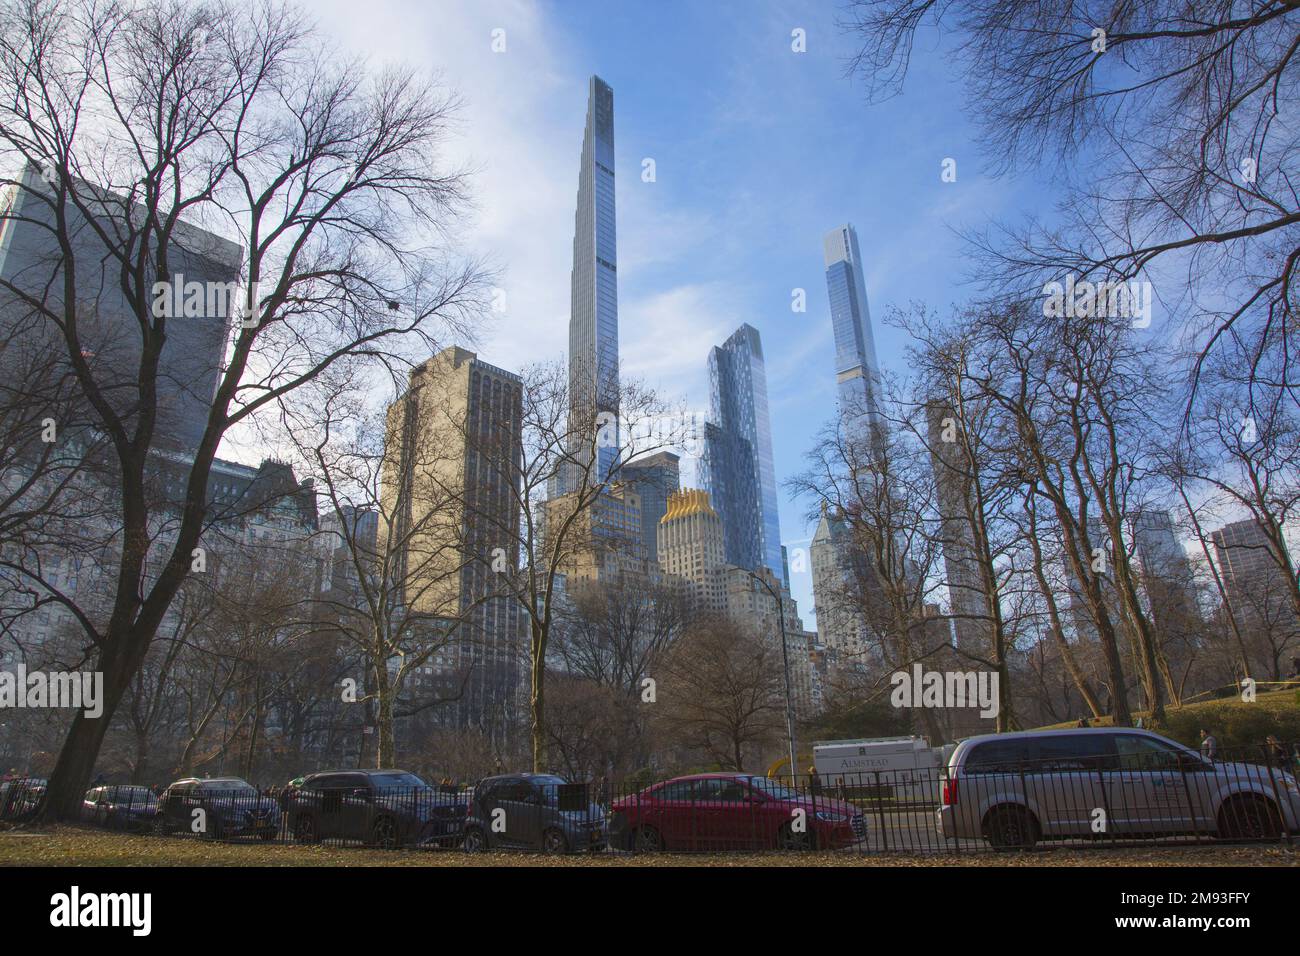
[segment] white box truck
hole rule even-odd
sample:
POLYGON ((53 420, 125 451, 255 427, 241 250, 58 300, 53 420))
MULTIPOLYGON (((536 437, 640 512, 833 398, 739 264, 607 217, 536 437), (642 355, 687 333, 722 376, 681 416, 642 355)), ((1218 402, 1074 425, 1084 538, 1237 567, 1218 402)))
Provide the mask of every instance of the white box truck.
POLYGON ((848 796, 868 796, 877 794, 900 801, 939 804, 941 791, 941 774, 953 745, 937 748, 931 747, 927 739, 918 735, 869 739, 824 741, 813 744, 813 761, 824 792, 831 794, 843 792, 848 796))

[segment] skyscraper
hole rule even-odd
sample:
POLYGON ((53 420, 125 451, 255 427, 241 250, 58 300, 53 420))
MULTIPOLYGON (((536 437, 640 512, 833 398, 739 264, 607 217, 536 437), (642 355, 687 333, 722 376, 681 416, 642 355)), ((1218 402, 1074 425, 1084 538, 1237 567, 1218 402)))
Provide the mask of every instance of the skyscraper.
MULTIPOLYGON (((832 328, 836 351, 835 365, 845 439, 853 443, 869 442, 868 448, 880 448, 886 436, 880 405, 881 382, 865 286, 864 271, 856 232, 850 223, 824 234, 823 249, 832 328)), ((811 545, 814 599, 818 628, 825 644, 844 654, 862 649, 869 633, 861 604, 871 605, 878 587, 863 555, 855 553, 852 536, 840 517, 824 510, 811 545), (856 595, 857 602, 846 598, 846 594, 856 595)), ((871 481, 868 474, 858 480, 871 481)))
POLYGON ((1228 524, 1211 534, 1228 599, 1237 622, 1248 631, 1268 633, 1273 640, 1285 644, 1289 636, 1300 632, 1300 616, 1296 612, 1292 599, 1295 583, 1279 561, 1279 557, 1289 562, 1289 554, 1278 555, 1265 529, 1255 520, 1249 518, 1228 524))
POLYGON ((644 558, 652 564, 658 561, 657 537, 659 520, 665 515, 669 496, 680 490, 680 458, 675 454, 665 451, 627 464, 623 470, 623 480, 634 488, 640 499, 641 530, 644 558))
POLYGON ((879 406, 881 383, 867 296, 862 262, 856 232, 850 223, 827 232, 823 240, 827 284, 836 354, 836 369, 841 408, 856 423, 864 424, 863 433, 869 435, 884 427, 879 406))
POLYGON ((711 506, 708 493, 702 490, 686 489, 669 496, 667 511, 660 520, 658 530, 658 550, 663 571, 685 580, 693 607, 699 611, 721 614, 727 611, 726 568, 723 525, 720 517, 711 506))
POLYGON ((870 632, 867 625, 867 616, 860 600, 861 580, 865 578, 865 559, 853 550, 848 529, 844 522, 832 516, 824 506, 820 519, 810 544, 810 559, 818 635, 822 643, 845 659, 860 658, 869 648, 870 632))
POLYGON ((518 376, 479 360, 474 353, 454 346, 445 349, 412 371, 408 391, 389 407, 382 490, 383 510, 388 525, 380 535, 396 536, 390 545, 405 607, 431 619, 460 622, 451 645, 434 661, 431 683, 449 692, 461 688, 460 697, 447 712, 460 726, 475 726, 500 741, 511 729, 520 671, 524 622, 518 600, 497 591, 495 561, 502 560, 508 570, 519 565, 518 540, 497 530, 519 520, 517 477, 511 464, 521 456, 522 387, 518 376))
POLYGON ((723 522, 727 561, 735 566, 754 569, 762 564, 761 533, 761 514, 755 506, 759 494, 755 460, 750 443, 742 436, 713 422, 705 422, 701 452, 697 467, 697 477, 723 522))
MULTIPOLYGON (((58 357, 51 375, 73 375, 62 331, 44 313, 60 314, 64 308, 64 273, 74 273, 80 349, 109 407, 128 421, 141 402, 140 366, 143 340, 138 309, 127 300, 119 273, 123 256, 130 261, 139 251, 126 248, 121 224, 143 211, 130 205, 130 198, 78 181, 71 185, 78 202, 68 201, 64 210, 69 249, 60 247, 52 190, 30 164, 12 187, 0 192, 0 342, 0 376, 29 350, 58 357)), ((171 273, 147 278, 174 284, 183 307, 166 321, 157 374, 157 448, 192 455, 204 432, 224 361, 231 314, 237 302, 225 291, 239 281, 242 247, 183 220, 175 222, 166 252, 171 273)), ((158 315, 149 316, 156 328, 163 320, 158 315)), ((171 308, 170 294, 160 305, 171 308)), ((161 303, 144 303, 151 311, 161 303)))
MULTIPOLYGON (((613 90, 597 76, 590 77, 589 96, 582 150, 576 208, 571 279, 571 312, 569 330, 569 426, 574 445, 570 451, 585 467, 592 446, 586 439, 611 415, 617 417, 619 389, 613 90)), ((617 442, 598 446, 595 481, 606 479, 618 455, 617 442)), ((561 476, 559 494, 572 490, 572 477, 561 476)))
POLYGON ((709 358, 711 416, 716 429, 706 429, 705 452, 701 475, 712 499, 720 505, 727 541, 728 562, 744 568, 768 567, 785 582, 781 546, 774 462, 763 351, 758 330, 745 323, 720 346, 712 348, 709 358))
POLYGON ((987 633, 990 609, 977 557, 969 509, 973 508, 968 465, 957 441, 946 441, 945 419, 954 415, 947 402, 932 400, 926 406, 928 441, 941 521, 939 526, 950 610, 956 647, 973 652, 988 645, 983 639, 987 633))

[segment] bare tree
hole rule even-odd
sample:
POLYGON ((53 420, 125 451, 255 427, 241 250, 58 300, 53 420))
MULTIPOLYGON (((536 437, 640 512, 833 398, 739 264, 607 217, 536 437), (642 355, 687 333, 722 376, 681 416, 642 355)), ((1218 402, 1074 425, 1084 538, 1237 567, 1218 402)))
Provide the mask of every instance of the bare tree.
POLYGON ((511 496, 513 507, 488 507, 467 499, 465 508, 477 516, 484 541, 491 546, 471 550, 467 555, 496 576, 500 590, 516 600, 528 618, 530 687, 529 698, 533 769, 540 772, 546 768, 545 682, 553 632, 566 579, 581 563, 633 559, 626 549, 627 535, 618 532, 616 488, 623 480, 624 467, 680 443, 691 422, 682 409, 673 409, 639 382, 623 382, 610 402, 618 411, 589 414, 582 401, 571 402, 571 381, 583 379, 573 365, 554 362, 529 366, 521 376, 521 421, 503 420, 485 431, 466 426, 464 440, 490 476, 485 479, 511 496), (502 570, 493 561, 502 554, 517 555, 520 565, 502 570), (518 448, 517 454, 502 454, 502 448, 518 448))
POLYGON ((568 600, 560 610, 561 619, 555 637, 554 654, 566 671, 632 697, 640 694, 642 681, 679 638, 692 617, 690 604, 684 591, 669 580, 658 578, 647 580, 625 577, 607 581, 580 582, 569 589, 568 600))
MULTIPOLYGON (((887 692, 890 674, 925 661, 948 662, 953 646, 948 622, 937 615, 939 583, 935 575, 942 544, 934 502, 936 498, 934 474, 925 446, 914 439, 915 430, 925 427, 859 429, 860 410, 851 406, 842 409, 838 420, 824 427, 808 457, 808 468, 791 480, 790 487, 799 496, 816 503, 811 519, 824 507, 828 518, 844 528, 842 582, 835 600, 864 626, 865 645, 853 665, 870 679, 858 692, 871 695, 887 692)), ((920 708, 920 717, 931 740, 949 737, 934 708, 920 708)), ((897 409, 885 417, 897 424, 906 413, 897 409)), ((1009 708, 998 719, 1011 719, 1009 708)))
POLYGON ((1010 307, 993 306, 982 310, 973 323, 982 341, 980 372, 973 376, 980 389, 1014 423, 1020 480, 1050 508, 1074 587, 1096 629, 1106 663, 1116 722, 1123 724, 1130 719, 1118 636, 1127 635, 1153 716, 1160 720, 1166 691, 1154 629, 1142 602, 1127 521, 1143 504, 1144 482, 1157 469, 1149 439, 1165 398, 1148 359, 1125 325, 1104 319, 1061 321, 1037 314, 1033 303, 1010 307))
MULTIPOLYGON (((401 69, 374 74, 326 49, 297 10, 270 2, 252 6, 170 0, 120 6, 75 0, 10 0, 0 14, 0 72, 18 94, 0 103, 0 138, 8 158, 26 163, 23 175, 3 181, 22 196, 21 222, 43 235, 55 266, 42 281, 4 281, 0 289, 40 319, 46 340, 56 344, 111 451, 121 541, 111 611, 101 619, 78 614, 104 677, 104 718, 75 718, 50 779, 48 815, 74 814, 113 714, 186 575, 206 520, 213 460, 223 436, 331 367, 360 354, 389 356, 460 324, 477 299, 480 273, 449 256, 443 237, 466 196, 465 178, 438 158, 457 104, 448 92, 401 69), (165 343, 186 327, 173 320, 156 285, 173 286, 203 258, 202 242, 220 280, 239 280, 244 299, 198 433, 182 445, 176 499, 177 528, 160 553, 151 551, 149 476, 169 438, 174 350, 165 343), (87 288, 102 289, 98 313, 80 308, 87 288), (234 241, 225 245, 203 237, 189 224, 206 225, 234 241), (109 329, 115 347, 108 357, 95 354, 109 329)), ((46 584, 38 569, 23 567, 37 585, 46 584)), ((229 310, 203 313, 222 324, 229 310)), ((176 403, 193 405, 182 389, 176 403)))
POLYGON ((780 738, 783 728, 782 670, 779 649, 771 642, 748 633, 726 619, 714 619, 693 625, 666 658, 663 678, 658 683, 657 717, 670 735, 683 746, 695 750, 724 769, 742 771, 758 757, 761 750, 780 738))
MULTIPOLYGON (((299 613, 316 632, 354 654, 366 669, 348 702, 366 709, 373 701, 377 767, 395 766, 397 719, 459 700, 473 663, 466 621, 476 602, 463 600, 462 574, 473 563, 467 556, 458 501, 435 476, 461 465, 459 450, 439 445, 430 431, 402 429, 395 419, 359 407, 356 382, 341 383, 326 374, 306 388, 285 414, 297 453, 314 479, 326 515, 320 538, 339 581, 299 607, 299 613), (422 680, 422 673, 437 663, 438 680, 422 680)), ((406 413, 402 398, 394 408, 406 413)))
MULTIPOLYGON (((887 96, 902 90, 917 32, 943 27, 956 47, 946 61, 965 82, 969 106, 982 125, 988 153, 1002 168, 1051 158, 1063 163, 1083 154, 1053 228, 1036 223, 975 238, 996 267, 993 282, 1011 298, 1038 293, 1043 284, 1073 274, 1081 279, 1126 281, 1157 273, 1185 291, 1165 297, 1177 313, 1189 315, 1201 361, 1227 336, 1239 334, 1253 354, 1290 368, 1295 348, 1294 304, 1300 252, 1297 131, 1285 112, 1300 90, 1300 7, 1292 0, 1114 3, 1109 0, 1082 0, 1063 6, 1023 0, 852 0, 843 26, 861 41, 849 70, 863 79, 871 96, 887 96)), ((1293 375, 1286 378, 1295 401, 1293 375)))

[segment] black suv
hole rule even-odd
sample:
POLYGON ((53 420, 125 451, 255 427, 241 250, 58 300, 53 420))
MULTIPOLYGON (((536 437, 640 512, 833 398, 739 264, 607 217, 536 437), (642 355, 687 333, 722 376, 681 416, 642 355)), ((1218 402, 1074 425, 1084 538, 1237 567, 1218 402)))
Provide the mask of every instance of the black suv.
POLYGON ((591 801, 587 784, 569 784, 563 777, 547 774, 520 773, 484 778, 474 790, 464 828, 463 847, 468 853, 497 848, 539 849, 548 853, 560 853, 603 850, 608 842, 603 809, 591 801))
POLYGON ((275 800, 262 794, 246 781, 234 777, 206 779, 188 778, 171 783, 159 799, 155 829, 160 833, 193 832, 214 839, 252 835, 268 841, 274 839, 279 829, 280 813, 275 800))
POLYGON ((465 794, 430 787, 419 777, 403 770, 371 770, 324 771, 308 775, 286 793, 284 802, 289 831, 297 841, 310 843, 326 839, 358 841, 389 848, 414 844, 454 846, 459 840, 467 806, 465 794))

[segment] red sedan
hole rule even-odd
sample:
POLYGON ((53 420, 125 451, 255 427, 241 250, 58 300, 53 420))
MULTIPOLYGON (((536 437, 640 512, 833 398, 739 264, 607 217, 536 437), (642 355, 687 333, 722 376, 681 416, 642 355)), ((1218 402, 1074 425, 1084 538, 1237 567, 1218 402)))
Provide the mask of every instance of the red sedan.
POLYGON ((673 778, 612 802, 612 834, 622 831, 624 844, 641 850, 682 849, 826 849, 846 847, 866 838, 866 825, 861 811, 850 803, 799 792, 772 780, 747 774, 710 773, 673 778))

